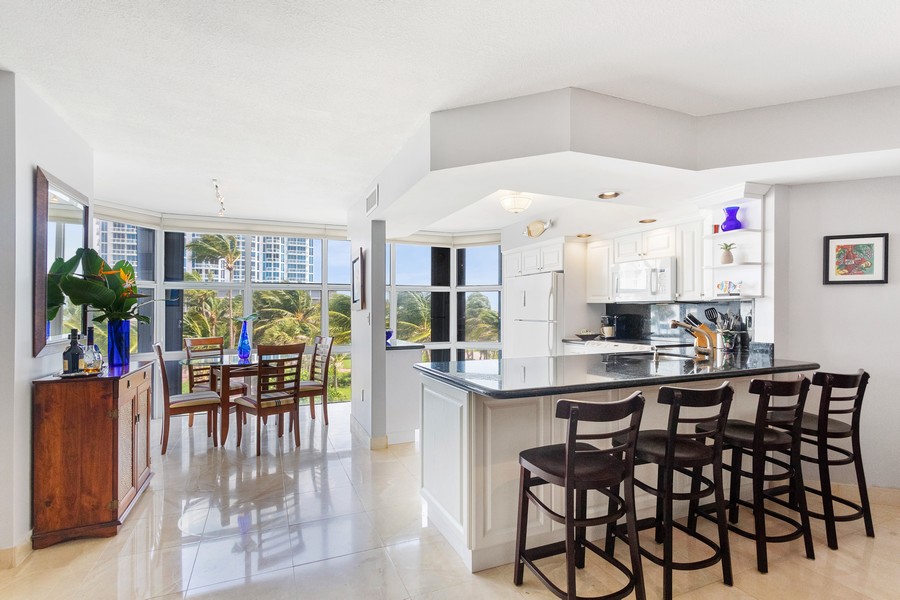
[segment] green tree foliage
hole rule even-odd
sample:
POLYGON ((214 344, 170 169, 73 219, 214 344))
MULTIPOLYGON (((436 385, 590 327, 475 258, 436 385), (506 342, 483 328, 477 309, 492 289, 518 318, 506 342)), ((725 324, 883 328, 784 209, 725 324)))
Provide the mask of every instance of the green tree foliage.
POLYGON ((398 293, 397 308, 397 335, 398 339, 414 342, 426 342, 431 340, 431 294, 428 292, 406 291, 398 293))
POLYGON ((351 299, 349 295, 345 294, 333 294, 329 300, 329 327, 331 334, 334 338, 334 345, 349 345, 351 341, 351 299))
POLYGON ((465 341, 474 341, 495 342, 499 341, 499 313, 492 309, 488 297, 479 292, 469 293, 466 300, 465 313, 465 341))
MULTIPOLYGON (((241 256, 241 244, 236 236, 220 234, 204 234, 186 245, 187 249, 191 251, 193 257, 198 261, 217 265, 221 260, 227 273, 227 282, 232 282, 236 265, 241 256)), ((233 292, 229 289, 227 293, 227 303, 228 312, 226 324, 227 334, 230 347, 234 347, 235 341, 235 334, 233 292)))
POLYGON ((259 315, 254 332, 254 340, 256 344, 282 344, 300 342, 311 343, 321 330, 321 311, 319 301, 312 298, 308 290, 267 290, 254 293, 254 309, 259 315))

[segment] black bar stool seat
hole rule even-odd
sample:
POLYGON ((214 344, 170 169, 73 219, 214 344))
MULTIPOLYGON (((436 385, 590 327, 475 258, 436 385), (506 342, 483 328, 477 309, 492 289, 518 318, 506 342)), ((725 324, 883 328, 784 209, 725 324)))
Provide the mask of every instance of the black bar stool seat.
POLYGON ((569 420, 566 444, 556 444, 524 450, 519 454, 520 478, 514 583, 522 585, 526 565, 556 597, 571 600, 618 600, 634 592, 638 600, 646 600, 639 548, 635 542, 630 549, 631 565, 627 565, 586 539, 587 527, 612 524, 624 517, 627 530, 637 538, 633 480, 634 462, 634 445, 644 407, 644 398, 638 391, 623 401, 610 403, 595 403, 558 400, 555 417, 569 420), (614 592, 589 599, 576 594, 576 569, 585 568, 585 549, 590 550, 620 571, 627 579, 626 584, 614 592), (529 504, 533 504, 551 520, 565 525, 565 540, 526 549, 529 504), (538 565, 536 561, 559 554, 566 554, 566 589, 554 584, 538 565), (540 499, 533 489, 546 485, 563 487, 565 500, 562 509, 555 509, 540 499), (606 514, 587 518, 588 490, 594 490, 607 498, 609 508, 606 514), (603 433, 578 433, 579 422, 614 423, 625 420, 627 425, 610 425, 616 430, 603 433), (622 443, 610 442, 617 435, 621 435, 622 443), (623 496, 617 493, 620 485, 625 487, 623 496), (598 447, 598 442, 610 447, 598 447))

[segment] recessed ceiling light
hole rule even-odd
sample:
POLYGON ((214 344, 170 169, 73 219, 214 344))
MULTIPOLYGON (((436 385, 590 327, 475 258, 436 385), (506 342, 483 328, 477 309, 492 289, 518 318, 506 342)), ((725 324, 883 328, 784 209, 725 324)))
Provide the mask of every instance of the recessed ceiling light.
POLYGON ((606 191, 598 194, 598 198, 605 200, 614 199, 621 195, 621 192, 615 191, 606 191))
POLYGON ((578 238, 587 238, 591 237, 592 234, 586 233, 579 233, 575 236, 578 238))
POLYGON ((643 219, 639 220, 639 223, 645 224, 652 223, 656 222, 656 219, 650 218, 646 219, 643 219))

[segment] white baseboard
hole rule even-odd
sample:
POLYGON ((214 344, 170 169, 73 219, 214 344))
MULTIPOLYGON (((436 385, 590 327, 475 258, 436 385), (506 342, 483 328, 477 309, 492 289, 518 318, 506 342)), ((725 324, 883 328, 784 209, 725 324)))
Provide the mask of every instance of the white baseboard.
POLYGON ((11 569, 20 565, 32 552, 31 536, 30 532, 26 539, 19 544, 13 547, 0 549, 0 570, 11 569))

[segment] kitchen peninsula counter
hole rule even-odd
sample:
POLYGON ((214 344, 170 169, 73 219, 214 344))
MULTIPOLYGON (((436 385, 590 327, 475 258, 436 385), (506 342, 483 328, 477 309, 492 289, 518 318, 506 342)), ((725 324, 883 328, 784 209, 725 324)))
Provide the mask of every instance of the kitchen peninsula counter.
MULTIPOLYGON (((519 472, 518 455, 522 449, 565 442, 565 422, 554 418, 555 403, 560 397, 591 402, 614 402, 640 390, 647 399, 641 429, 666 428, 667 407, 657 405, 658 388, 663 385, 706 388, 729 381, 736 390, 730 417, 753 421, 757 399, 748 392, 750 379, 796 377, 800 371, 809 374, 820 366, 815 362, 773 359, 767 354, 721 354, 709 360, 695 361, 690 347, 679 357, 677 351, 661 353, 657 362, 651 354, 596 354, 472 361, 423 363, 414 365, 420 376, 421 418, 421 494, 429 505, 429 518, 473 572, 513 561, 519 472)), ((546 519, 538 522, 534 510, 529 525, 529 546, 562 540, 563 527, 546 519)), ((636 498, 639 517, 651 515, 654 509, 653 498, 640 492, 636 498)), ((650 481, 655 474, 647 464, 636 468, 637 477, 650 481)), ((563 496, 549 493, 543 500, 559 511, 563 496)), ((607 509, 603 502, 590 509, 591 514, 607 509)))

